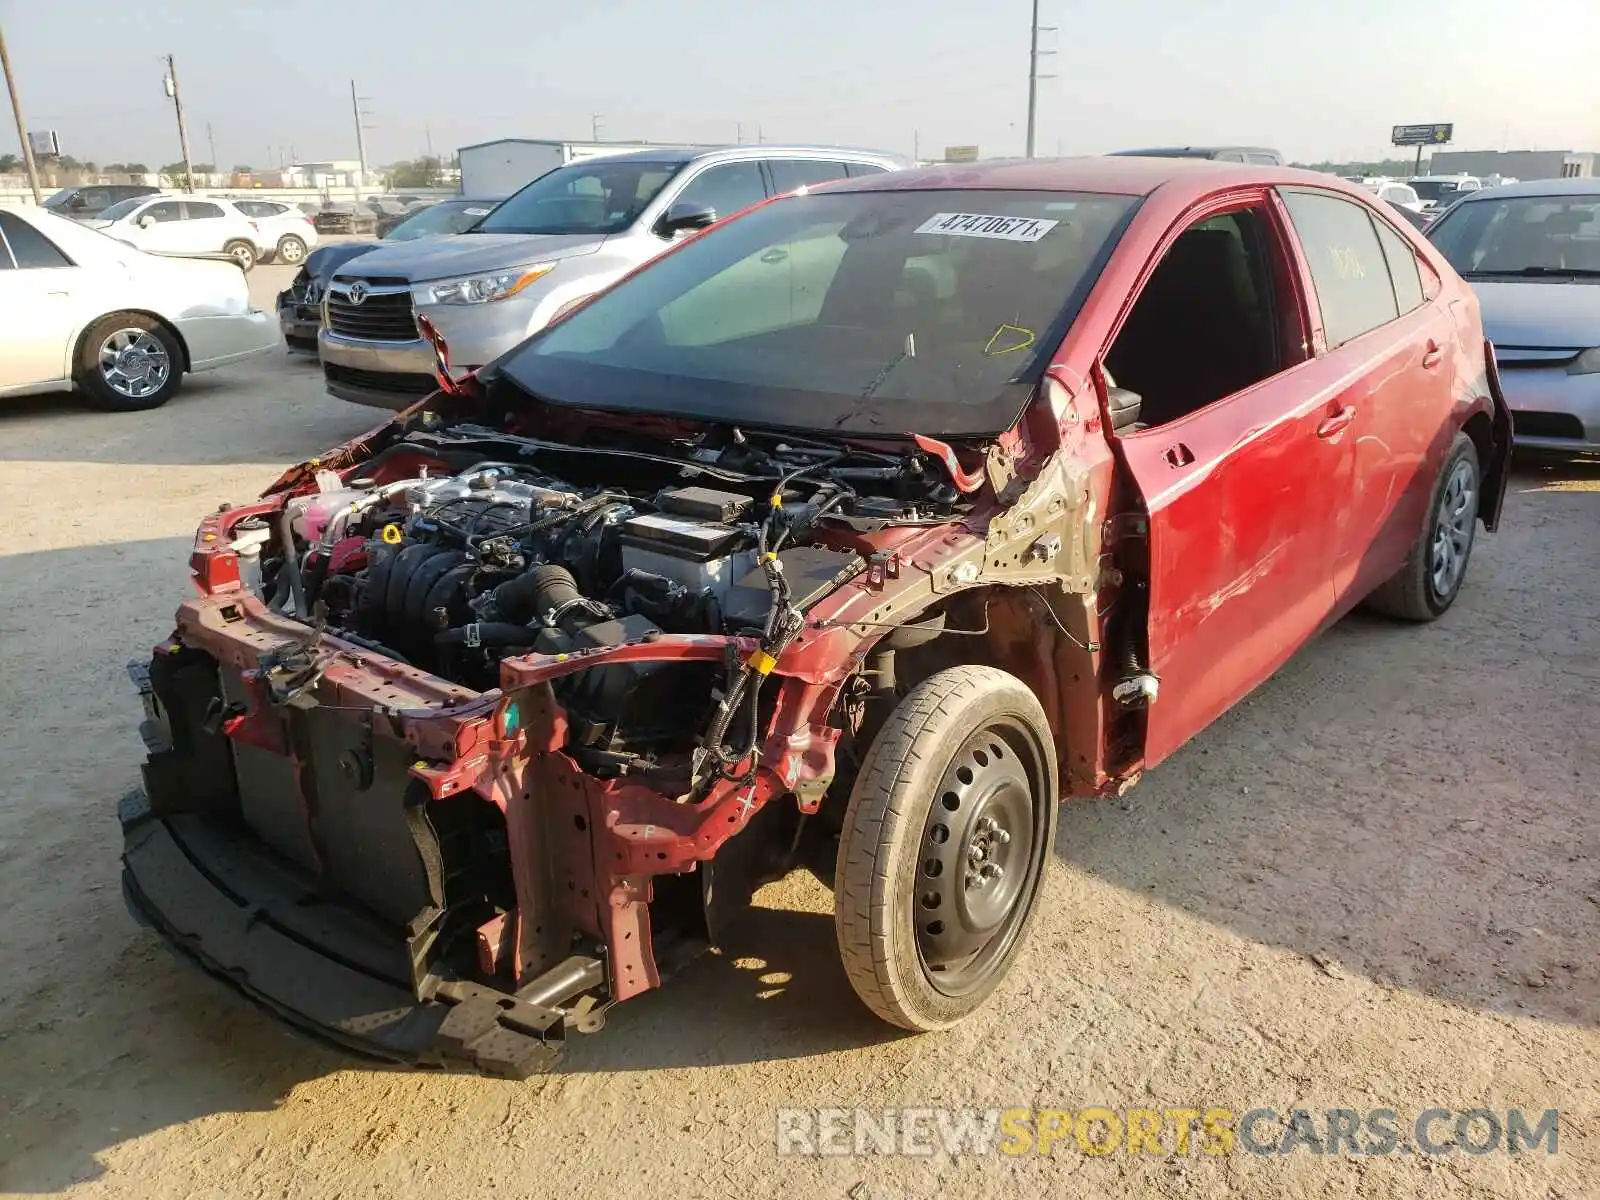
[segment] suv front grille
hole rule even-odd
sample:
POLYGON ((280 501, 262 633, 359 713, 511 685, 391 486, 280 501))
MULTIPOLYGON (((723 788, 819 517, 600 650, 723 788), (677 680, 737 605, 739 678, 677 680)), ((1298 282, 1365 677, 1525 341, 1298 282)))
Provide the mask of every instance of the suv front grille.
POLYGON ((351 303, 344 291, 331 286, 327 292, 328 326, 333 333, 357 339, 381 341, 415 341, 419 336, 413 314, 410 290, 393 292, 369 292, 360 305, 351 303))
POLYGON ((324 373, 327 381, 372 391, 388 393, 419 399, 440 389, 437 378, 431 375, 417 373, 383 372, 352 368, 330 363, 323 363, 324 373))

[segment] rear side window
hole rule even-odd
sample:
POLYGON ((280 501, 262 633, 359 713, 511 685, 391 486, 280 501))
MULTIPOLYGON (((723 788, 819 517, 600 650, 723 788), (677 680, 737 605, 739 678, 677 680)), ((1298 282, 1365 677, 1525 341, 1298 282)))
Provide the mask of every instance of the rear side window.
POLYGON ((184 201, 186 219, 219 219, 223 217, 224 213, 221 207, 215 204, 193 201, 184 201))
POLYGON ((1399 310, 1388 267, 1371 217, 1362 206, 1330 194, 1306 191, 1285 191, 1282 195, 1308 261, 1321 312, 1327 346, 1330 350, 1397 318, 1399 310))
POLYGON ((858 177, 869 176, 887 172, 888 168, 874 163, 849 162, 845 164, 849 177, 858 177))
POLYGON ((18 269, 67 267, 73 264, 51 241, 30 224, 14 214, 0 212, 0 228, 9 246, 18 269))
POLYGON ((836 161, 792 160, 769 160, 768 167, 772 177, 775 193, 781 194, 793 191, 801 187, 819 184, 846 177, 847 173, 845 165, 836 161))
POLYGON ((1245 159, 1248 163, 1259 165, 1280 165, 1277 156, 1271 154, 1256 152, 1246 152, 1245 159))
POLYGON ((1401 236, 1379 220, 1375 225, 1393 284, 1399 312, 1405 314, 1424 304, 1424 292, 1420 272, 1415 254, 1401 236))

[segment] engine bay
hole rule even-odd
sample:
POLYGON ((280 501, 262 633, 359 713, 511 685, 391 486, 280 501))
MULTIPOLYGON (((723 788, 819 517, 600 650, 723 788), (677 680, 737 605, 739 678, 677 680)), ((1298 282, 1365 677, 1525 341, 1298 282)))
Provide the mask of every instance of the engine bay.
MULTIPOLYGON (((621 434, 577 444, 509 433, 488 426, 422 421, 350 473, 318 472, 317 490, 292 496, 276 517, 247 517, 232 528, 242 581, 275 610, 463 686, 484 690, 498 686, 501 659, 528 654, 561 655, 681 633, 751 637, 773 661, 800 631, 808 608, 866 567, 866 536, 889 526, 947 522, 965 501, 934 460, 913 446, 902 453, 716 427, 663 441, 621 434)), ((568 712, 572 749, 590 770, 614 774, 688 764, 696 779, 727 772, 748 757, 758 734, 762 674, 731 658, 727 664, 623 663, 596 667, 557 681, 557 697, 568 712)))

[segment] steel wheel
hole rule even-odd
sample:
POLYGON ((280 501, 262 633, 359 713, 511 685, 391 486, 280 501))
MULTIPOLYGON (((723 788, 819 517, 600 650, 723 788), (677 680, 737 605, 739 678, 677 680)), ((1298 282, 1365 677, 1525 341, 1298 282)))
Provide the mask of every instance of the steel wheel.
POLYGON ((1436 597, 1451 597, 1458 585, 1466 564, 1474 533, 1477 501, 1477 479, 1473 462, 1467 459, 1457 459, 1447 478, 1438 510, 1429 557, 1430 580, 1436 597))
POLYGON ((1027 908, 1021 901, 1031 897, 1041 857, 1036 852, 1044 818, 1033 791, 1038 784, 1038 764, 1028 764, 1029 741, 1012 720, 987 725, 969 737, 946 770, 925 822, 917 885, 916 944, 930 983, 944 995, 959 996, 983 981, 994 962, 1007 952, 1027 908))
POLYGON ((119 396, 132 400, 143 400, 156 394, 166 385, 172 374, 172 362, 166 346, 149 331, 137 328, 122 328, 113 332, 102 341, 98 354, 99 373, 106 386, 119 396))
POLYGON ((291 266, 300 263, 306 255, 306 247, 303 241, 293 236, 285 236, 277 245, 277 258, 283 263, 291 266))
POLYGON ((248 272, 255 265, 257 258, 256 251, 250 243, 240 240, 228 242, 223 251, 237 262, 241 269, 248 272))
POLYGON ((963 665, 936 672, 907 692, 885 719, 857 773, 841 831, 835 878, 835 923, 842 961, 854 991, 873 1012, 892 1024, 918 1032, 948 1028, 980 1006, 1015 962, 1037 908, 1057 815, 1056 752, 1047 719, 1036 696, 1020 679, 990 666, 963 665))

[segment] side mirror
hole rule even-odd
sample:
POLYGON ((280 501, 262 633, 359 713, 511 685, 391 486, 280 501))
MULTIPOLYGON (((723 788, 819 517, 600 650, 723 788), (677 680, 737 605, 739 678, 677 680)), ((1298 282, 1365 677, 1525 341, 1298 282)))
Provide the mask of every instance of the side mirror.
POLYGON ((714 223, 717 218, 715 210, 707 205, 694 202, 679 202, 671 205, 666 213, 657 224, 657 232, 664 237, 674 237, 682 232, 703 229, 714 223))
POLYGON ((67 204, 67 208, 75 210, 82 209, 88 206, 85 197, 80 194, 75 194, 68 199, 67 204))
POLYGON ((143 229, 149 229, 155 222, 154 217, 147 213, 140 216, 137 220, 137 225, 143 229))

